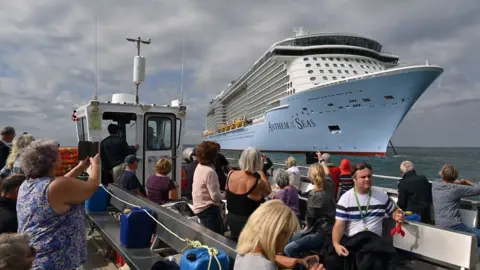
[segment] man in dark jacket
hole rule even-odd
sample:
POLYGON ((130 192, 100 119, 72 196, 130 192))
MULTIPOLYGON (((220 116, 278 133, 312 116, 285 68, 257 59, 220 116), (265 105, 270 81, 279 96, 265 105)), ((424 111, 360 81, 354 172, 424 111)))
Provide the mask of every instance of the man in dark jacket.
POLYGON ((215 161, 215 170, 218 176, 220 186, 220 190, 225 191, 226 182, 227 178, 226 173, 228 173, 231 169, 231 168, 228 161, 224 155, 220 153, 221 148, 220 144, 216 143, 218 151, 217 157, 215 161))
POLYGON ((185 173, 185 182, 186 180, 185 186, 185 190, 182 190, 182 196, 186 197, 190 200, 192 200, 192 194, 193 178, 195 170, 198 164, 198 162, 196 157, 196 153, 195 149, 185 149, 188 151, 184 151, 184 158, 186 162, 182 167, 185 173))
POLYGON ((110 124, 108 127, 108 131, 110 135, 101 142, 100 147, 100 154, 102 165, 102 183, 107 184, 113 182, 117 183, 117 185, 121 186, 119 179, 126 167, 124 161, 127 156, 135 154, 139 146, 133 147, 129 146, 125 139, 117 135, 119 130, 118 126, 114 124, 110 124), (104 179, 105 176, 112 177, 110 180, 104 179))
POLYGON ((399 182, 398 187, 398 206, 405 211, 410 211, 421 216, 421 221, 425 223, 431 223, 431 215, 432 195, 431 190, 432 188, 426 177, 422 175, 417 175, 413 162, 407 160, 401 163, 400 167, 403 177, 399 182))
POLYGON ((3 189, 0 198, 0 234, 5 233, 13 233, 17 232, 18 226, 16 207, 18 192, 20 185, 24 182, 26 178, 23 174, 12 174, 3 181, 3 189))
POLYGON ((9 126, 4 126, 0 131, 0 169, 4 167, 12 146, 12 142, 15 136, 15 130, 13 127, 9 126))

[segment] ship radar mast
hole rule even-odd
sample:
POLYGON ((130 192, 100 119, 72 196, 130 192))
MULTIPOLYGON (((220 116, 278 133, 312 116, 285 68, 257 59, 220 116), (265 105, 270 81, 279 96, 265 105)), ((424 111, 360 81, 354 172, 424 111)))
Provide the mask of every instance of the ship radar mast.
POLYGON ((301 27, 294 28, 293 30, 295 34, 295 38, 296 37, 302 36, 310 34, 309 32, 304 30, 303 26, 299 26, 301 27))
POLYGON ((144 81, 145 77, 145 73, 146 61, 145 57, 141 56, 140 53, 140 45, 143 44, 149 45, 151 43, 151 39, 150 38, 146 40, 142 40, 141 37, 137 37, 136 39, 132 38, 126 38, 127 41, 131 42, 135 42, 137 47, 137 54, 134 58, 133 79, 134 84, 135 82, 136 88, 136 99, 135 104, 139 104, 139 86, 142 81, 144 81))

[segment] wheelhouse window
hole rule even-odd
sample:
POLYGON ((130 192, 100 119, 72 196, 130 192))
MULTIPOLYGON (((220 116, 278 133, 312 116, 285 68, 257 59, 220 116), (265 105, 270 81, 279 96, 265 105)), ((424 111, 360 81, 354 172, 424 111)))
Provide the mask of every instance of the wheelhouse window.
POLYGON ((172 147, 172 136, 171 138, 172 130, 172 123, 170 118, 164 117, 149 117, 147 124, 147 148, 150 150, 170 150, 172 147))
POLYGON ((85 128, 84 126, 85 122, 85 118, 83 117, 76 122, 78 138, 79 141, 85 141, 86 139, 85 128))

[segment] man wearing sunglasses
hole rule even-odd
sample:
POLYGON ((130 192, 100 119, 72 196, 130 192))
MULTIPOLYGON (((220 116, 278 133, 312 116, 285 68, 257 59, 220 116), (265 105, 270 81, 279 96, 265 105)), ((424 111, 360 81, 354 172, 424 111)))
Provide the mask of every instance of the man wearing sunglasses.
POLYGON ((362 253, 362 256, 355 256, 358 269, 393 269, 395 262, 395 250, 392 245, 382 238, 383 230, 383 220, 386 214, 398 222, 402 221, 404 216, 403 211, 397 207, 390 197, 380 188, 372 187, 372 169, 370 165, 366 163, 362 163, 357 165, 353 168, 352 175, 354 182, 354 187, 342 195, 337 204, 335 224, 332 233, 332 241, 337 255, 341 257, 362 253))

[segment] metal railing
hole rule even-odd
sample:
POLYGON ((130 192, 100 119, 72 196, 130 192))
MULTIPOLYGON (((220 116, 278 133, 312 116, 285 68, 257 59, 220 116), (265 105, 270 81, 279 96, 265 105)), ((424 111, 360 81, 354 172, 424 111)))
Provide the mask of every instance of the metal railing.
MULTIPOLYGON (((400 177, 390 176, 377 174, 373 174, 374 177, 385 179, 394 180, 399 180, 402 178, 400 177)), ((283 167, 285 166, 285 164, 279 163, 273 163, 273 165, 283 167)), ((306 166, 298 166, 296 167, 308 170, 310 168, 306 166)), ((238 162, 238 160, 233 158, 227 158, 225 159, 233 161, 238 162)), ((301 176, 305 177, 307 176, 303 175, 301 176)))
MULTIPOLYGON (((480 200, 478 199, 467 199, 463 198, 461 201, 462 203, 462 208, 473 209, 479 208, 480 206, 480 200)), ((373 177, 390 180, 397 180, 403 179, 400 177, 392 176, 376 174, 373 174, 373 177)), ((394 188, 386 187, 382 187, 386 192, 392 195, 398 195, 398 190, 394 188)), ((281 167, 285 167, 285 164, 279 163, 273 163, 274 166, 281 167)), ((306 166, 298 166, 296 167, 301 168, 307 170, 310 168, 306 166)), ((238 162, 238 160, 233 158, 227 158, 227 160, 238 162)), ((301 177, 307 178, 306 174, 301 177)), ((432 183, 432 180, 428 182, 432 183)))

